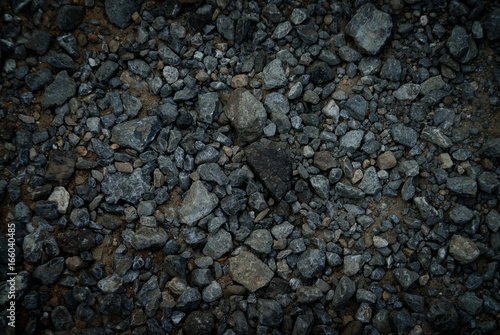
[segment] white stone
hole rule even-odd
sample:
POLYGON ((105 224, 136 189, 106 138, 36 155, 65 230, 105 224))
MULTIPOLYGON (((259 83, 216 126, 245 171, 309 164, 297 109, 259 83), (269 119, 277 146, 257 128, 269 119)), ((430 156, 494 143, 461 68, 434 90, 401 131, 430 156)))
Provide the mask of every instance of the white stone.
POLYGON ((70 195, 63 186, 59 186, 55 187, 48 199, 48 201, 53 201, 57 203, 57 208, 59 213, 61 214, 65 214, 68 208, 70 199, 70 195))

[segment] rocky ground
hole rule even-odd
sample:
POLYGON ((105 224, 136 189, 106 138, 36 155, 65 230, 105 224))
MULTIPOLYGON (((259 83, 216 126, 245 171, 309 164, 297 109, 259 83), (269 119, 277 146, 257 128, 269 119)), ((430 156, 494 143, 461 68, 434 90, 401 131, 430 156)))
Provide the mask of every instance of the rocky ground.
POLYGON ((0 104, 1 290, 8 290, 8 225, 16 225, 16 329, 6 326, 8 295, 1 295, 1 329, 20 334, 421 334, 500 334, 500 216, 499 212, 500 156, 500 46, 500 8, 495 1, 478 0, 424 1, 412 0, 348 1, 146 0, 76 0, 72 1, 16 0, 0 3, 0 104))

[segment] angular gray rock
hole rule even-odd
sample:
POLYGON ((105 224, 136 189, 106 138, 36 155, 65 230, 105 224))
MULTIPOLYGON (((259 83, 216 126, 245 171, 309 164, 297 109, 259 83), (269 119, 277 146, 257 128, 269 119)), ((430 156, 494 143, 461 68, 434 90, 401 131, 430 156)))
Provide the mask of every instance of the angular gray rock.
POLYGON ((392 20, 390 15, 377 9, 373 4, 366 4, 362 6, 351 20, 346 27, 346 33, 354 38, 356 44, 362 52, 373 55, 377 54, 385 44, 391 33, 393 25, 392 20))
POLYGON ((393 274, 399 284, 403 290, 404 291, 405 291, 419 278, 419 274, 418 273, 405 268, 398 268, 393 271, 393 274))
POLYGON ((284 87, 288 84, 288 80, 285 71, 284 72, 282 61, 279 59, 275 59, 269 63, 265 66, 262 73, 263 81, 263 88, 268 90, 280 88, 284 87))
POLYGON ((432 217, 437 217, 439 216, 439 212, 431 205, 430 205, 424 197, 416 197, 415 196, 414 201, 418 208, 423 219, 426 220, 432 217))
POLYGON ((232 92, 227 104, 225 107, 225 114, 237 132, 242 141, 250 142, 256 140, 262 135, 264 127, 266 123, 267 117, 266 111, 262 103, 253 96, 250 92, 243 88, 239 88, 232 92))
POLYGON ((316 192, 322 199, 327 200, 329 199, 329 193, 330 187, 328 178, 322 175, 315 175, 310 178, 310 181, 311 185, 316 192))
POLYGON ((245 241, 244 244, 248 246, 253 250, 259 253, 269 254, 272 251, 273 239, 269 230, 265 229, 258 229, 251 232, 249 236, 245 241))
POLYGON ((106 201, 111 204, 116 204, 119 200, 123 200, 132 204, 137 204, 144 193, 150 190, 149 184, 145 181, 144 177, 140 171, 135 171, 132 173, 120 173, 106 174, 101 184, 101 189, 106 197, 106 201))
POLYGON ((365 193, 361 190, 353 186, 348 182, 345 183, 339 182, 335 185, 335 190, 338 195, 342 197, 345 197, 353 199, 360 199, 365 197, 365 193))
POLYGON ((480 253, 479 249, 473 241, 468 238, 464 237, 460 235, 453 235, 451 239, 449 247, 449 251, 450 255, 458 261, 463 264, 468 264, 474 261, 479 257, 480 253))
POLYGON ((122 147, 133 149, 141 153, 154 139, 161 128, 161 123, 158 117, 154 116, 148 116, 143 118, 127 121, 119 124, 113 127, 111 141, 118 144, 122 147))
POLYGON ((197 109, 197 113, 198 117, 197 120, 203 122, 210 124, 213 120, 217 113, 219 108, 219 93, 215 92, 207 92, 209 93, 200 94, 196 103, 197 109))
POLYGON ((416 99, 419 94, 421 90, 421 89, 420 85, 412 83, 408 83, 401 86, 400 88, 393 92, 394 97, 399 100, 404 101, 412 101, 416 99))
POLYGON ((46 263, 42 265, 37 267, 33 273, 33 277, 38 280, 44 285, 51 285, 55 283, 59 278, 63 271, 64 267, 64 257, 57 257, 52 259, 46 263))
POLYGON ((350 153, 354 152, 358 149, 361 144, 364 135, 364 131, 362 130, 351 130, 341 137, 340 142, 340 148, 345 150, 350 153))
POLYGON ((413 129, 409 127, 407 127, 400 123, 393 125, 391 129, 391 134, 395 142, 402 144, 408 147, 412 148, 416 145, 418 138, 418 133, 413 129))
POLYGON ((201 181, 195 181, 191 186, 187 194, 182 203, 179 213, 181 222, 190 225, 201 219, 211 213, 218 203, 218 199, 216 195, 209 192, 201 181))
POLYGON ((481 151, 482 149, 483 154, 489 157, 494 158, 500 158, 500 137, 495 137, 487 140, 483 145, 481 151))
POLYGON ((131 22, 131 18, 134 13, 135 12, 140 10, 140 6, 138 4, 135 0, 105 0, 104 4, 105 6, 105 11, 111 23, 123 29, 129 26, 131 22))
POLYGON ((102 83, 108 83, 112 76, 115 74, 119 67, 118 63, 109 60, 105 62, 104 62, 95 73, 95 76, 98 81, 102 83))
POLYGON ((426 125, 423 129, 420 135, 420 138, 435 144, 444 149, 451 147, 453 143, 452 142, 447 136, 443 134, 442 130, 438 128, 434 128, 426 125))
POLYGON ((365 172, 362 180, 360 184, 359 183, 359 188, 364 192, 369 195, 373 195, 381 191, 382 191, 382 186, 379 180, 375 167, 374 168, 373 166, 368 168, 365 172))
POLYGON ((70 98, 74 96, 76 92, 77 86, 73 78, 68 75, 67 71, 60 71, 57 75, 53 82, 47 87, 41 101, 44 108, 56 106, 60 106, 66 102, 70 98))
POLYGON ((463 176, 459 177, 447 178, 447 188, 454 192, 462 195, 466 195, 475 196, 477 192, 477 184, 475 180, 469 177, 464 177, 463 176))
POLYGON ((43 68, 36 72, 26 75, 24 79, 27 85, 32 92, 37 91, 41 89, 51 82, 52 80, 52 74, 50 69, 48 68, 43 68))
POLYGON ((225 230, 221 228, 214 234, 209 235, 205 246, 203 250, 203 254, 210 257, 215 260, 220 258, 226 253, 232 250, 233 246, 232 238, 230 233, 225 230))
POLYGON ((359 121, 362 122, 364 121, 366 117, 366 113, 368 109, 368 102, 360 95, 355 95, 355 96, 351 98, 345 103, 344 108, 348 110, 350 115, 350 116, 359 121))
POLYGON ((297 267, 300 273, 306 278, 312 278, 316 275, 320 273, 324 269, 326 258, 325 254, 322 250, 318 249, 308 249, 301 253, 297 261, 297 267))
POLYGON ((199 166, 197 170, 199 174, 201 179, 210 182, 215 182, 219 185, 226 185, 229 183, 229 179, 217 163, 206 163, 199 166))
POLYGON ((245 148, 245 154, 248 163, 265 186, 276 200, 281 200, 291 188, 291 178, 292 171, 290 154, 288 145, 283 142, 276 142, 266 139, 262 139, 253 143, 245 148))
POLYGON ((244 286, 248 291, 253 292, 265 286, 270 282, 274 275, 271 269, 252 253, 244 251, 238 255, 229 259, 229 273, 232 279, 244 286))
POLYGON ((353 280, 352 280, 347 276, 343 276, 340 280, 337 286, 336 286, 332 301, 332 307, 337 308, 348 302, 351 297, 356 293, 356 285, 353 280))
POLYGON ((136 250, 141 250, 151 248, 156 248, 163 247, 168 240, 168 236, 166 232, 163 228, 157 227, 142 227, 135 231, 129 229, 125 229, 122 233, 122 237, 125 243, 126 243, 136 250))
POLYGON ((476 45, 472 36, 467 34, 466 28, 457 25, 453 29, 449 37, 446 42, 448 49, 453 58, 454 58, 462 63, 467 63, 477 56, 478 50, 476 45))

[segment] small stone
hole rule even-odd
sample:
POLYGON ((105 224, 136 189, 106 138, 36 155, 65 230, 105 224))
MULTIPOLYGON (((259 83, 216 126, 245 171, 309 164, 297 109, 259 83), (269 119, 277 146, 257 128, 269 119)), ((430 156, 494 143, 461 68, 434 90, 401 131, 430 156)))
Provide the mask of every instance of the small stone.
POLYGON ((218 199, 216 195, 209 192, 205 187, 201 181, 195 181, 192 185, 182 203, 180 211, 180 218, 181 222, 191 225, 197 221, 201 219, 207 215, 216 207, 218 203, 218 199))
POLYGON ((225 107, 225 114, 235 128, 240 138, 244 141, 253 141, 260 137, 263 131, 267 118, 266 110, 260 101, 259 101, 248 91, 242 88, 239 88, 232 92, 228 102, 225 107))
POLYGON ((288 80, 285 71, 284 71, 282 62, 280 59, 276 59, 264 66, 263 73, 262 71, 264 85, 263 86, 264 89, 275 89, 284 87, 288 84, 288 80))
POLYGON ((480 252, 477 246, 473 241, 468 238, 458 235, 453 235, 450 242, 449 251, 452 257, 458 261, 463 264, 468 264, 476 260, 479 256, 480 252))
POLYGON ((356 286, 354 282, 347 276, 343 276, 340 280, 338 285, 336 286, 332 301, 332 307, 337 308, 348 302, 351 297, 355 294, 356 290, 356 286))
POLYGON ((132 16, 134 13, 139 11, 140 7, 134 0, 105 0, 104 3, 105 7, 105 11, 111 23, 112 23, 118 27, 123 29, 129 26, 132 21, 132 16))
POLYGON ((386 151, 377 158, 377 163, 378 167, 382 170, 385 170, 393 168, 397 163, 396 159, 392 151, 386 151))
POLYGON ((396 279, 401 287, 404 291, 408 290, 412 284, 418 280, 419 276, 420 275, 416 272, 412 271, 405 268, 398 268, 393 271, 393 274, 396 279))
POLYGON ((238 255, 229 259, 229 273, 232 279, 242 285, 251 292, 253 292, 267 285, 273 277, 273 272, 258 258, 250 252, 242 252, 238 255))
POLYGON ((361 6, 355 16, 351 20, 346 27, 347 34, 353 37, 358 47, 364 52, 368 54, 375 55, 381 50, 391 33, 393 25, 392 20, 390 15, 377 9, 373 4, 366 4, 361 6))
POLYGON ((243 74, 239 74, 239 75, 234 76, 231 81, 231 87, 236 88, 242 88, 247 86, 249 81, 248 76, 243 74))

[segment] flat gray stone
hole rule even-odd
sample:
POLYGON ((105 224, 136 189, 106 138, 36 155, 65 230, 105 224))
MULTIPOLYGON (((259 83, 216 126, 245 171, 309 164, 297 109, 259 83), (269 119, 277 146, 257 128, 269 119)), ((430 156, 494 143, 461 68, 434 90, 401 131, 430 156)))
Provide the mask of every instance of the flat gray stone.
POLYGON ((248 252, 241 252, 240 254, 229 259, 229 273, 232 279, 242 285, 252 293, 265 286, 270 282, 274 275, 270 268, 252 253, 248 252))
POLYGON ((218 203, 218 199, 216 195, 208 191, 201 181, 195 181, 191 186, 187 194, 182 203, 179 213, 181 222, 190 225, 201 219, 211 213, 218 203))
POLYGON ((262 135, 264 127, 266 123, 267 117, 266 111, 262 103, 253 96, 250 92, 243 88, 239 88, 232 92, 227 104, 225 107, 225 114, 237 132, 242 141, 250 142, 256 140, 262 135))
POLYGON ((101 184, 101 189, 106 197, 106 201, 111 204, 116 204, 120 199, 130 203, 137 204, 144 193, 150 190, 150 186, 144 179, 144 177, 140 171, 135 171, 131 174, 125 173, 120 173, 106 174, 101 184))
POLYGON ((122 147, 133 149, 141 153, 154 139, 161 128, 161 123, 157 116, 149 116, 138 119, 127 121, 119 124, 113 127, 111 141, 118 144, 122 147))
POLYGON ((265 139, 261 139, 245 148, 245 153, 248 163, 265 186, 270 192, 272 196, 280 201, 291 188, 291 177, 292 171, 290 154, 288 145, 283 142, 275 142, 265 139))
POLYGON ((288 84, 288 80, 285 71, 284 72, 282 61, 279 59, 275 59, 269 63, 265 66, 262 73, 263 77, 263 88, 268 90, 280 88, 284 87, 288 84))
POLYGON ((208 235, 207 242, 203 250, 203 254, 210 257, 215 260, 218 259, 233 249, 233 244, 231 234, 225 230, 221 228, 214 234, 208 235))
POLYGON ((139 4, 134 0, 105 0, 105 11, 111 23, 123 29, 130 25, 132 16, 135 12, 140 10, 139 4))
POLYGON ((449 251, 450 255, 458 261, 463 264, 468 264, 474 261, 479 257, 480 253, 479 249, 473 241, 468 238, 458 235, 453 235, 451 239, 449 247, 449 251))
POLYGON ((122 234, 123 240, 129 245, 136 250, 141 250, 151 248, 159 248, 164 246, 168 239, 168 235, 164 229, 159 227, 142 227, 135 231, 129 229, 125 229, 122 234))
POLYGON ((365 53, 373 55, 377 54, 385 44, 391 33, 393 25, 392 20, 390 15, 377 9, 373 4, 366 4, 362 6, 351 20, 346 27, 346 33, 354 38, 356 45, 365 53))
POLYGON ((60 106, 66 102, 69 99, 75 95, 77 87, 77 85, 73 79, 68 75, 67 71, 60 71, 57 75, 53 82, 46 88, 43 96, 41 101, 44 108, 55 106, 60 106))

